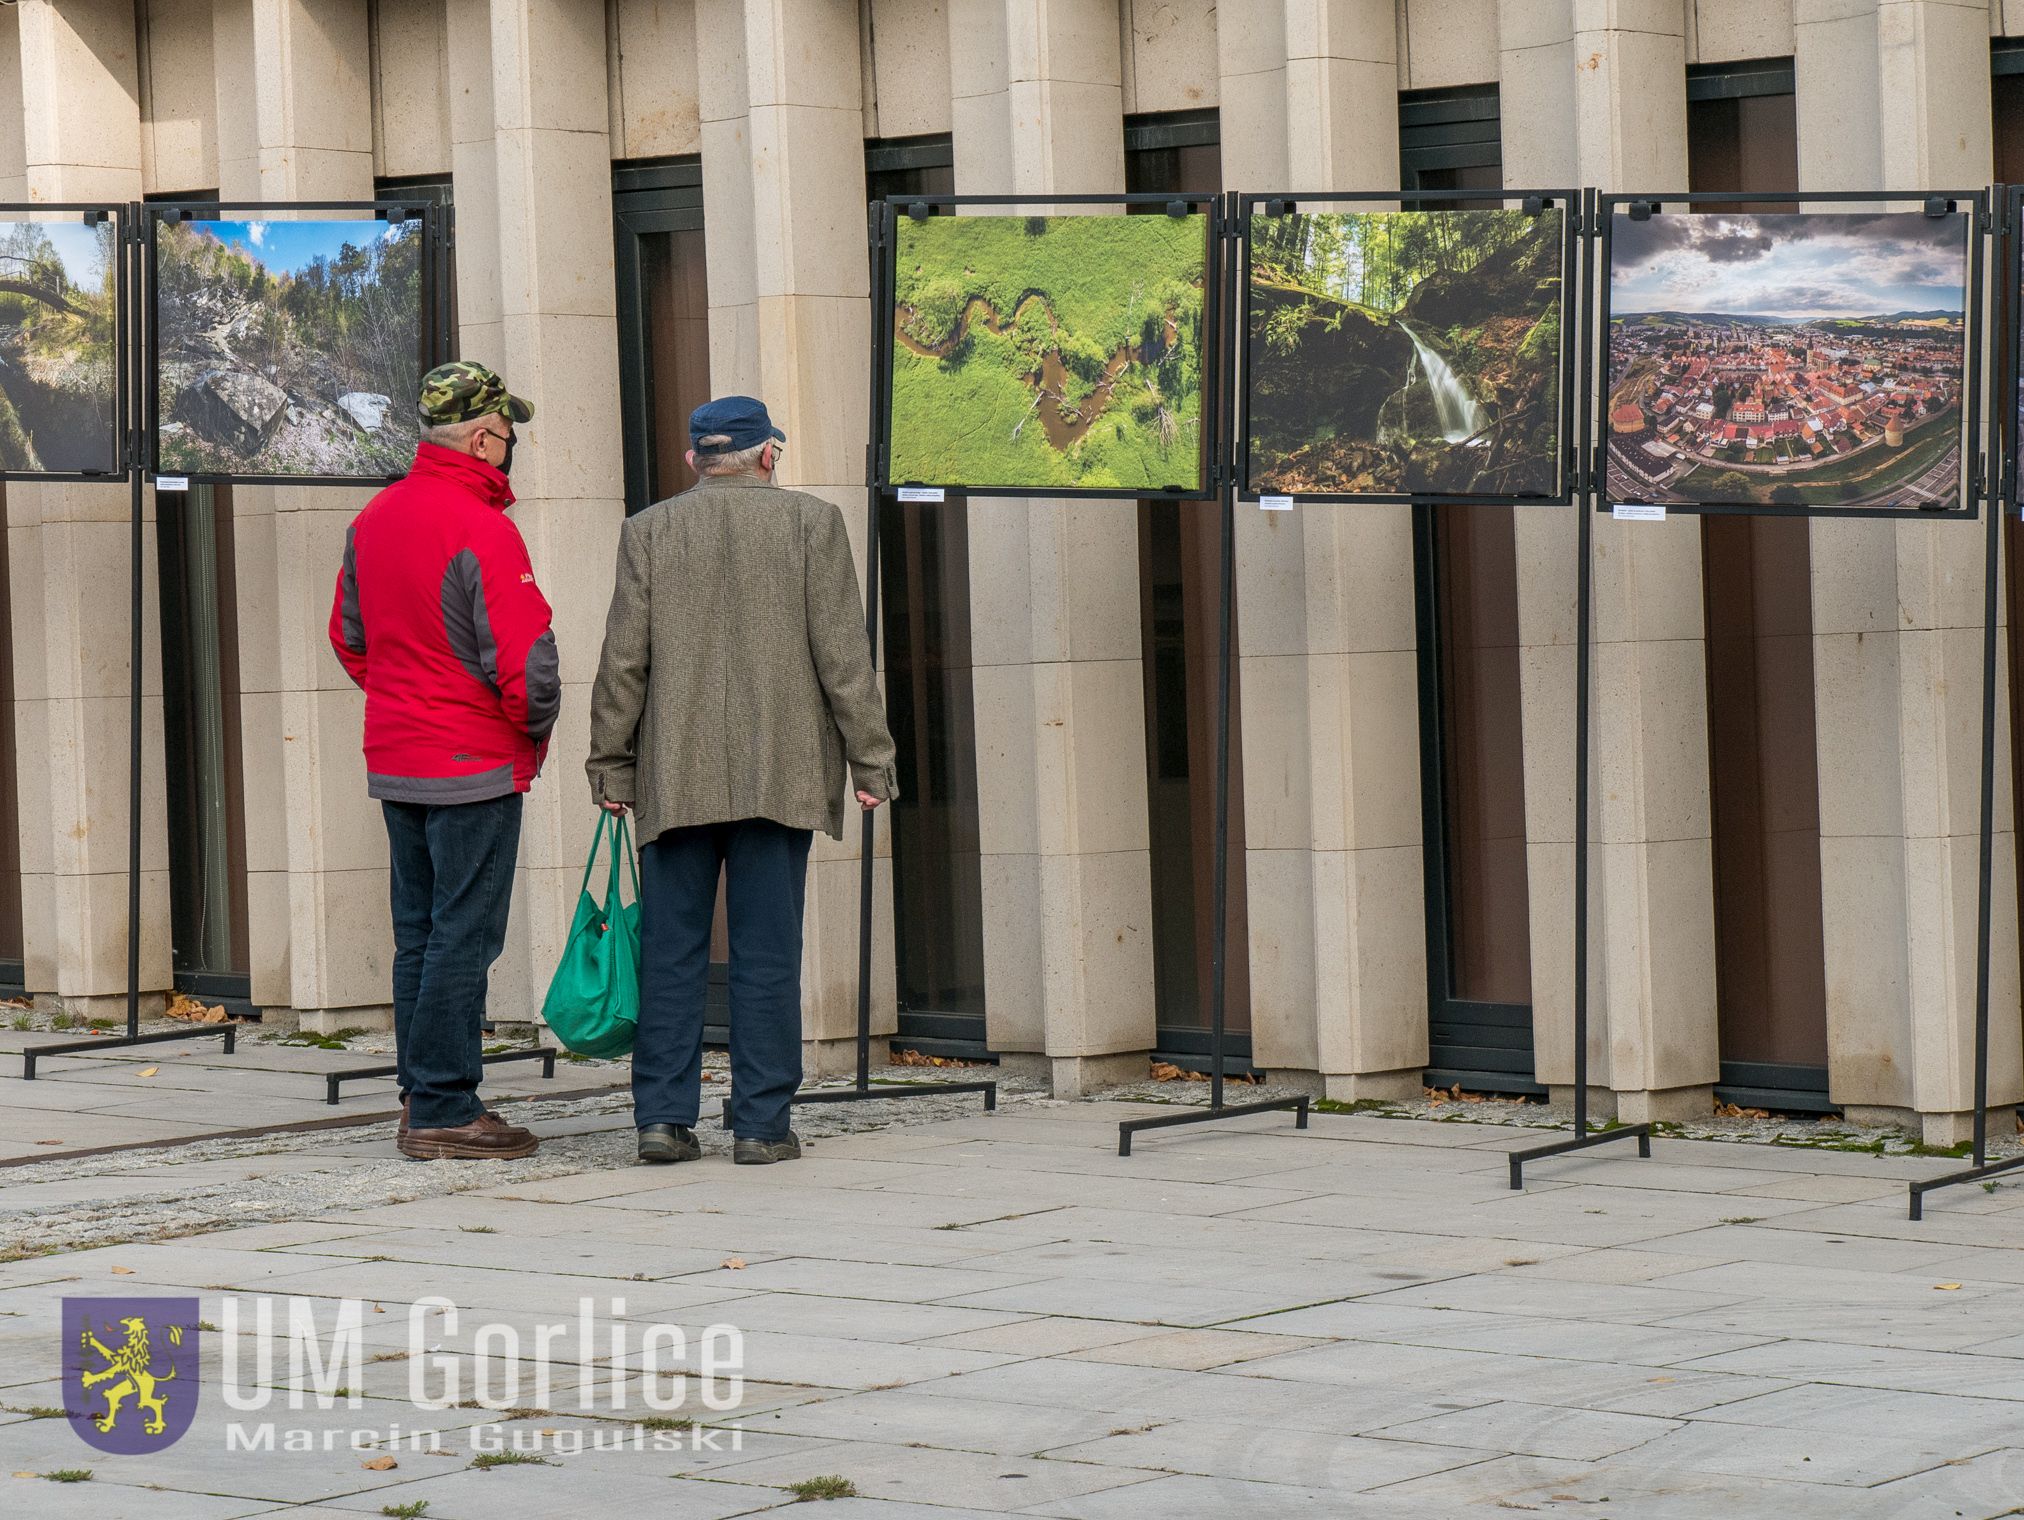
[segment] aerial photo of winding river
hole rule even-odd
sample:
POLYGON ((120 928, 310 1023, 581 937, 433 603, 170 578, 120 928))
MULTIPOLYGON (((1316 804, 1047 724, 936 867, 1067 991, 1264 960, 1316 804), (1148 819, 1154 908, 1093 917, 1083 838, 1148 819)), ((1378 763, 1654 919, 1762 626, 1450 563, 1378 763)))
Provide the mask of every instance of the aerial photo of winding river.
POLYGON ((115 228, 110 221, 95 226, 72 220, 63 222, 0 222, 0 470, 29 473, 111 472, 118 464, 119 432, 116 397, 115 228))
POLYGON ((1266 494, 1348 496, 1414 493, 1490 497, 1552 497, 1560 490, 1563 225, 1561 211, 1475 210, 1254 214, 1251 220, 1247 363, 1249 490, 1266 494))
POLYGON ((896 484, 1045 491, 1199 489, 1202 477, 1201 335, 1208 220, 1200 215, 944 216, 899 220, 896 256, 889 480, 896 484))

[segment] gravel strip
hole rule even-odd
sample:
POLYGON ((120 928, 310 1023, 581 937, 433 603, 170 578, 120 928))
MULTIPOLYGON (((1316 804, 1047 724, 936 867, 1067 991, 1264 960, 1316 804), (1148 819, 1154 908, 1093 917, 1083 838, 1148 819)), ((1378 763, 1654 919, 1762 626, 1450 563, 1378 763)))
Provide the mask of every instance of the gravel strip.
MULTIPOLYGON (((113 1154, 11 1167, 0 1195, 0 1260, 177 1236, 256 1223, 293 1221, 476 1189, 637 1165, 629 1093, 566 1101, 514 1103, 509 1114, 516 1123, 575 1121, 582 1129, 546 1138, 535 1157, 467 1166, 454 1162, 415 1163, 394 1151, 395 1123, 239 1139, 223 1138, 137 1155, 113 1154), (20 1196, 24 1187, 64 1183, 83 1184, 45 1202, 20 1196), (143 1174, 154 1187, 145 1194, 126 1194, 115 1183, 143 1174), (299 1168, 261 1163, 235 1173, 230 1162, 297 1157, 299 1168), (79 1199, 94 1179, 108 1179, 104 1196, 79 1199), (178 1178, 178 1168, 201 1166, 203 1173, 178 1178)), ((972 1116, 982 1109, 976 1093, 877 1102, 813 1104, 796 1109, 795 1128, 805 1141, 972 1116)), ((728 1155, 732 1144, 706 1088, 703 1121, 696 1127, 706 1155, 728 1155)), ((1032 1082, 1000 1078, 1000 1106, 1034 1106, 1051 1102, 1032 1082)), ((923 1071, 921 1080, 942 1080, 963 1074, 923 1071)), ((843 1089, 849 1081, 813 1084, 843 1089)))

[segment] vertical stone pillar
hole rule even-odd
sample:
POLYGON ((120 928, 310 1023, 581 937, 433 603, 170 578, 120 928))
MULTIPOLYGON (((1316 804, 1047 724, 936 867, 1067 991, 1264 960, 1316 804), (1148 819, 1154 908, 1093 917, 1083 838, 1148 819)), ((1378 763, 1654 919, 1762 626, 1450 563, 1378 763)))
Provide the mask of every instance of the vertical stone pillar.
MULTIPOLYGON (((600 0, 491 0, 489 32, 493 178, 480 177, 473 199, 488 199, 496 276, 480 251, 467 289, 496 278, 497 304, 479 300, 464 351, 494 365, 537 409, 515 464, 513 517, 527 543, 535 572, 553 610, 564 694, 544 773, 527 798, 511 933, 493 982, 494 1011, 503 1018, 534 1018, 562 948, 596 818, 581 767, 588 748, 589 704, 609 601, 623 501, 617 358, 605 17, 600 0)), ((464 198, 459 194, 460 246, 464 198)))
MULTIPOLYGON (((1330 1097, 1398 1096, 1418 1091, 1428 1040, 1412 508, 1387 506, 1302 507, 1285 514, 1239 509, 1237 573, 1254 1060, 1266 1067, 1317 1071, 1330 1097)), ((1251 24, 1218 29, 1224 118, 1244 121, 1224 138, 1225 183, 1255 188, 1376 190, 1398 187, 1397 44, 1394 8, 1380 1, 1273 0, 1251 24)))
MULTIPOLYGON (((88 1015, 118 1013, 127 983, 128 805, 130 500, 122 485, 16 485, 6 491, 16 694, 27 984, 88 1015)), ((24 126, 20 187, 30 200, 127 202, 142 193, 134 8, 118 0, 23 0, 8 22, 18 28, 19 100, 24 126)), ((169 984, 167 865, 154 534, 149 521, 140 569, 145 589, 141 989, 154 992, 169 984)))
MULTIPOLYGON (((1047 1069, 1056 1091, 1067 1095, 1141 1076, 1154 1036, 1154 991, 1136 513, 1116 501, 993 499, 975 502, 969 514, 971 614, 989 1044, 1047 1069)), ((949 11, 957 191, 968 194, 1115 193, 1124 189, 1118 9, 1106 0, 952 0, 949 11)))
MULTIPOLYGON (((1618 1112, 1628 1120, 1704 1114, 1718 1067, 1700 521, 1679 515, 1661 524, 1595 522, 1589 912, 1590 1058, 1593 1083, 1615 1089, 1618 1112)), ((1577 0, 1545 5, 1499 0, 1506 184, 1518 187, 1593 185, 1605 190, 1678 190, 1687 184, 1684 9, 1655 2, 1619 18, 1577 0)), ((1572 913, 1576 524, 1570 512, 1528 509, 1517 514, 1535 1037, 1539 1078, 1564 1090, 1573 1077, 1572 913)))
MULTIPOLYGON (((240 654, 252 998, 257 1005, 292 1007, 307 1025, 371 1025, 389 1018, 391 948, 385 843, 376 805, 367 797, 361 742, 363 698, 331 655, 326 635, 329 599, 348 523, 372 495, 370 487, 236 487, 232 495, 240 654)), ((221 197, 229 202, 371 199, 374 183, 366 0, 218 0, 213 11, 221 197)))
MULTIPOLYGON (((829 0, 697 0, 696 17, 713 392, 759 396, 788 437, 780 482, 836 502, 843 514, 862 568, 866 549, 865 454, 870 327, 861 62, 856 8, 829 0)), ((807 1067, 811 1072, 855 1069, 861 822, 853 802, 841 843, 818 833, 811 856, 804 943, 803 1012, 807 1067)), ((881 810, 875 821, 873 1031, 888 1034, 895 1026, 889 817, 881 810)))
MULTIPOLYGON (((1831 1096, 1856 1112, 1917 1113, 1929 1142, 1947 1144, 1967 1135, 1972 1092, 1985 528, 1978 524, 1825 520, 1812 523, 1813 608, 1831 1096)), ((1799 1, 1795 17, 1800 184, 1810 189, 1959 189, 1987 182, 1992 160, 1986 12, 1975 6, 1929 0, 1799 1)), ((2019 1043, 2015 846, 2010 795, 2008 681, 1998 684, 1992 969, 1991 1102, 2013 1105, 2024 1090, 2019 1043)))

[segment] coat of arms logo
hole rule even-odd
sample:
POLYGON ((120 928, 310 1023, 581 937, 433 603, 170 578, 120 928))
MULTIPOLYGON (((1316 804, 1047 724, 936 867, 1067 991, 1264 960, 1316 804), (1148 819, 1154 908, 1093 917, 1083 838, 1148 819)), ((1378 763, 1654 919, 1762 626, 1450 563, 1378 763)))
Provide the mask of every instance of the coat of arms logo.
POLYGON ((112 1454, 147 1454, 163 1449, 184 1434, 192 1422, 199 1396, 199 1301, 193 1297, 138 1297, 134 1298, 66 1298, 63 1302, 63 1379, 66 1411, 73 1430, 92 1447, 112 1454))

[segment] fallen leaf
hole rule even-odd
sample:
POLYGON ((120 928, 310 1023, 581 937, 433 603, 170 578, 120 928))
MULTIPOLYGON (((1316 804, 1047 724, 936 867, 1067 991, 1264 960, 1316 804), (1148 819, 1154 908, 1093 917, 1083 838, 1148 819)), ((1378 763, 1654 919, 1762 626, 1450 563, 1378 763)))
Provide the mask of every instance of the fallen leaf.
POLYGON ((1170 1062, 1152 1062, 1150 1072, 1152 1080, 1164 1082, 1183 1079, 1185 1075, 1179 1067, 1170 1062))
POLYGON ((734 1270, 745 1270, 747 1263, 740 1257, 734 1256, 726 1259, 722 1264, 725 1269, 734 1270))
POLYGON ((39 1477, 40 1473, 29 1471, 16 1471, 11 1475, 18 1479, 30 1479, 39 1477))
POLYGON ((1957 1282, 1935 1284, 1936 1291, 1958 1291, 1963 1285, 1957 1282))
POLYGON ((34 1142, 36 1145, 45 1146, 54 1146, 61 1145, 65 1143, 61 1138, 56 1139, 45 1139, 34 1142))
POLYGON ((136 1270, 129 1267, 119 1266, 114 1266, 110 1268, 111 1273, 115 1275, 133 1275, 136 1270))
POLYGON ((184 994, 178 993, 164 1011, 165 1016, 185 1021, 212 1024, 227 1022, 229 1016, 222 1006, 208 1006, 184 994))
POLYGON ((362 1467, 367 1470, 378 1471, 394 1470, 399 1466, 397 1461, 392 1455, 383 1455, 368 1460, 362 1463, 362 1467))
POLYGON ((138 1072, 138 1076, 145 1078, 151 1078, 158 1074, 159 1067, 150 1066, 142 1069, 138 1072))

